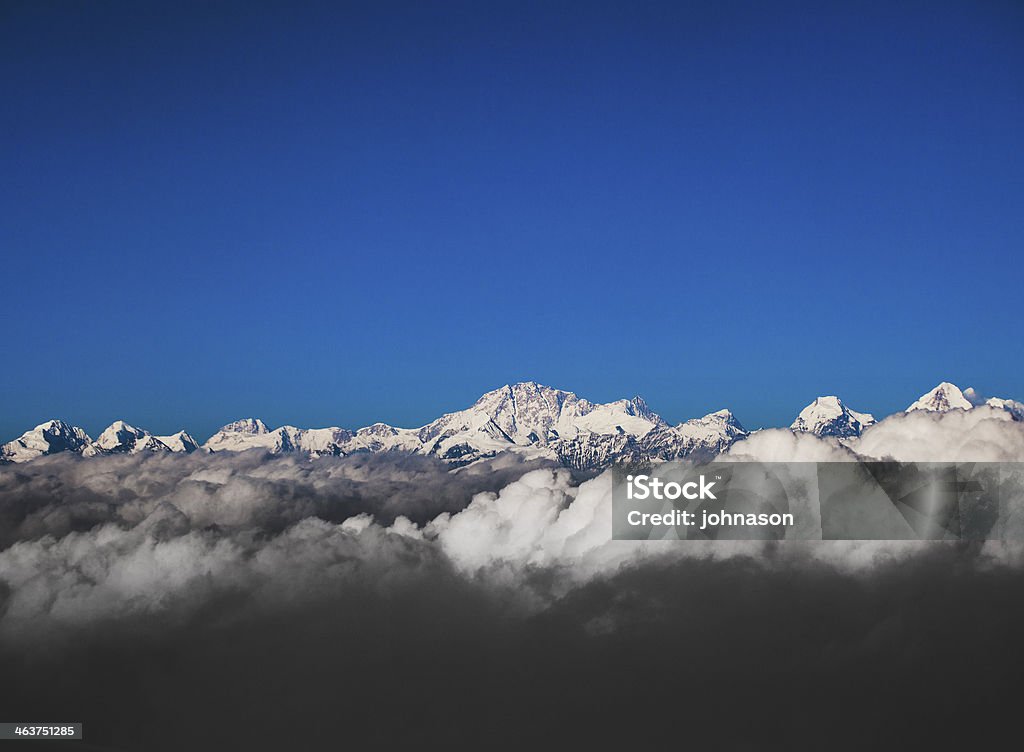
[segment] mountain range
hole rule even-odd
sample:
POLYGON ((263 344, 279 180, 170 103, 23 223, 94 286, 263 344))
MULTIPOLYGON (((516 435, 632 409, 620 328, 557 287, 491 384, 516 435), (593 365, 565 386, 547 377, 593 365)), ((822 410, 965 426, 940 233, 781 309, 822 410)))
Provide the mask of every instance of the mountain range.
MULTIPOLYGON (((56 419, 43 423, 0 447, 0 462, 17 463, 61 452, 73 452, 85 457, 146 452, 233 452, 257 449, 272 453, 302 452, 312 456, 343 456, 361 452, 403 452, 432 456, 458 467, 511 450, 531 458, 547 458, 578 470, 599 469, 619 460, 664 460, 712 457, 750 434, 728 409, 673 425, 654 413, 640 397, 596 404, 569 392, 530 382, 507 385, 482 395, 470 408, 444 415, 420 428, 398 428, 380 422, 354 431, 336 427, 308 429, 285 425, 272 430, 259 419, 247 418, 225 425, 201 446, 186 430, 170 435, 156 435, 118 420, 93 440, 81 429, 56 419)), ((821 396, 804 408, 788 429, 841 440, 856 438, 877 422, 872 415, 852 410, 836 396, 821 396)), ((965 410, 983 407, 1009 412, 1013 419, 1024 421, 1024 403, 995 397, 983 401, 974 389, 963 390, 945 381, 914 402, 903 412, 965 410)))

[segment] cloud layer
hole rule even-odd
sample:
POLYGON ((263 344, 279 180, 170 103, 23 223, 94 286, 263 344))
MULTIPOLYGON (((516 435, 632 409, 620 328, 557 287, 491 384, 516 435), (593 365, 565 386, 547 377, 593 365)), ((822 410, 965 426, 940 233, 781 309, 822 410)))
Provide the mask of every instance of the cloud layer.
MULTIPOLYGON (((454 472, 428 459, 388 455, 309 459, 245 453, 234 455, 104 457, 88 460, 57 456, 0 470, 0 656, 9 678, 0 700, 11 712, 87 719, 96 738, 125 749, 234 748, 328 747, 339 738, 366 744, 412 743, 432 735, 462 747, 485 742, 498 730, 508 741, 592 744, 681 738, 728 746, 792 746, 792 727, 815 739, 846 723, 833 749, 919 724, 915 741, 956 737, 958 729, 938 734, 933 714, 945 717, 962 701, 999 709, 1022 657, 1017 636, 1024 625, 1024 550, 1011 543, 822 542, 816 543, 611 541, 611 481, 607 474, 580 483, 568 470, 507 459, 454 472), (226 717, 242 730, 242 743, 217 736, 226 717), (846 709, 853 702, 875 713, 850 726, 846 709), (676 719, 684 711, 703 719, 697 726, 676 719), (734 724, 729 710, 741 708, 748 723, 734 724), (174 726, 184 713, 192 725, 174 726)), ((729 453, 765 461, 850 460, 856 456, 972 460, 1023 460, 1021 425, 982 410, 964 414, 898 416, 882 422, 854 444, 779 431, 759 431, 729 453)))

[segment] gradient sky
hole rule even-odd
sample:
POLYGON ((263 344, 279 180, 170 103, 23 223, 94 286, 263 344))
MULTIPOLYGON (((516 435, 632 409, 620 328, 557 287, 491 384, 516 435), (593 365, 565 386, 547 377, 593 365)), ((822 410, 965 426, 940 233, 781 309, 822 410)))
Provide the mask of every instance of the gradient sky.
POLYGON ((9 439, 46 418, 61 417, 96 433, 117 417, 160 433, 186 427, 202 440, 227 420, 254 414, 274 425, 420 425, 506 382, 533 379, 603 401, 638 394, 673 422, 729 406, 748 427, 788 423, 815 395, 837 393, 855 408, 885 415, 945 379, 995 395, 1024 398, 1024 349, 1021 345, 1024 220, 1024 5, 1011 2, 829 3, 302 3, 172 4, 39 2, 0 4, 0 175, 0 302, 0 439, 9 439))

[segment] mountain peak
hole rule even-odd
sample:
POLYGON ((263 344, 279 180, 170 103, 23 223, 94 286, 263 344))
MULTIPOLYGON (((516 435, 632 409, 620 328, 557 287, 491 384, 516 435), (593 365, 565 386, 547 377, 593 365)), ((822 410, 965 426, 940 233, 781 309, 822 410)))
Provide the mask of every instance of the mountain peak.
POLYGON ((161 452, 170 450, 170 447, 144 429, 139 429, 121 420, 116 420, 96 440, 82 451, 85 456, 93 456, 99 454, 132 454, 143 451, 161 452))
POLYGON ((356 435, 363 436, 393 436, 399 433, 398 429, 388 424, 381 422, 377 422, 373 424, 356 430, 356 435))
POLYGON ((68 424, 61 420, 53 419, 40 424, 13 440, 0 446, 0 460, 11 462, 22 462, 41 456, 65 451, 80 452, 91 443, 91 439, 83 429, 68 424))
POLYGON ((220 430, 221 432, 246 434, 253 435, 260 435, 268 433, 269 429, 261 419, 246 418, 235 421, 224 426, 220 430))
POLYGON ((859 436, 865 428, 877 422, 871 414, 857 412, 849 408, 835 394, 816 398, 813 402, 803 409, 790 427, 792 431, 812 433, 819 436, 830 436, 840 438, 859 436))
POLYGON ((974 405, 956 385, 949 382, 942 382, 908 407, 905 412, 920 410, 935 412, 944 412, 955 409, 970 410, 974 405))
POLYGON ((733 412, 729 409, 725 408, 709 413, 703 417, 686 421, 689 423, 697 421, 702 422, 719 422, 740 428, 740 430, 745 431, 733 412))
POLYGON ((138 429, 122 420, 116 420, 102 432, 97 440, 98 443, 102 443, 105 438, 109 440, 111 438, 120 435, 129 435, 137 437, 148 434, 144 430, 138 429))
POLYGON ((174 434, 163 436, 152 437, 174 452, 190 453, 199 449, 199 444, 186 430, 182 430, 174 434))
POLYGON ((703 417, 714 417, 726 419, 734 418, 735 417, 731 410, 726 408, 710 413, 703 417))
POLYGON ((488 405, 506 399, 520 399, 536 397, 546 395, 571 395, 573 393, 540 384, 532 380, 507 384, 483 394, 473 406, 488 405))

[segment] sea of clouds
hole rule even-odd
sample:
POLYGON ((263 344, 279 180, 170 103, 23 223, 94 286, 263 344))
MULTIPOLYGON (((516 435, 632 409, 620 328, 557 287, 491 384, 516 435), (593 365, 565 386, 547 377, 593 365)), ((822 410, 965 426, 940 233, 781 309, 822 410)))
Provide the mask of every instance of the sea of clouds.
MULTIPOLYGON (((644 738, 632 720, 587 725, 596 705, 629 715, 684 699, 708 721, 701 739, 770 748, 772 724, 795 712, 811 732, 831 733, 852 693, 878 699, 872 734, 891 721, 891 692, 899 692, 914 719, 981 696, 995 708, 1021 664, 1024 619, 1024 549, 1019 543, 628 541, 611 540, 611 480, 608 473, 582 481, 566 469, 507 455, 455 471, 429 458, 385 454, 313 459, 252 451, 238 454, 142 455, 92 458, 58 455, 0 469, 0 652, 7 674, 0 701, 31 715, 51 706, 107 730, 99 736, 123 749, 196 748, 196 727, 214 740, 222 718, 247 719, 247 749, 289 746, 299 718, 308 748, 330 747, 331 729, 309 718, 364 715, 368 725, 349 730, 347 739, 391 745, 452 732, 445 715, 457 708, 466 743, 484 743, 498 726, 517 740, 522 716, 561 739, 644 738), (155 734, 146 723, 123 720, 133 713, 172 724, 183 713, 193 714, 195 728, 155 734), (940 691, 945 680, 966 683, 977 670, 987 682, 971 699, 940 691), (756 705, 752 727, 725 724, 728 709, 756 705), (773 680, 791 683, 781 695, 773 680)), ((762 430, 734 446, 727 458, 768 461, 850 461, 862 457, 916 461, 1024 461, 1024 425, 995 409, 889 417, 850 445, 784 430, 762 430)), ((866 740, 852 727, 845 739, 855 749, 866 740)), ((657 727, 658 738, 673 738, 674 727, 657 727)))
MULTIPOLYGON (((522 460, 512 453, 455 472, 430 458, 390 454, 315 459, 251 451, 240 453, 178 455, 146 454, 85 459, 65 453, 0 470, 0 634, 46 635, 49 629, 140 613, 166 613, 170 618, 199 609, 207 599, 230 590, 262 603, 310 597, 356 578, 371 578, 382 587, 405 572, 435 569, 485 586, 521 607, 542 608, 581 584, 656 560, 748 558, 760 567, 828 566, 852 573, 922 554, 929 547, 921 543, 826 542, 782 545, 751 542, 636 542, 611 540, 611 473, 578 483, 567 469, 522 460)), ((915 461, 1008 461, 1024 459, 1024 425, 993 408, 937 413, 918 412, 890 417, 849 445, 787 430, 764 430, 735 445, 725 458, 777 461, 851 461, 861 457, 915 461)), ((974 553, 974 566, 1019 566, 1022 549, 1012 542, 988 542, 974 553)))

